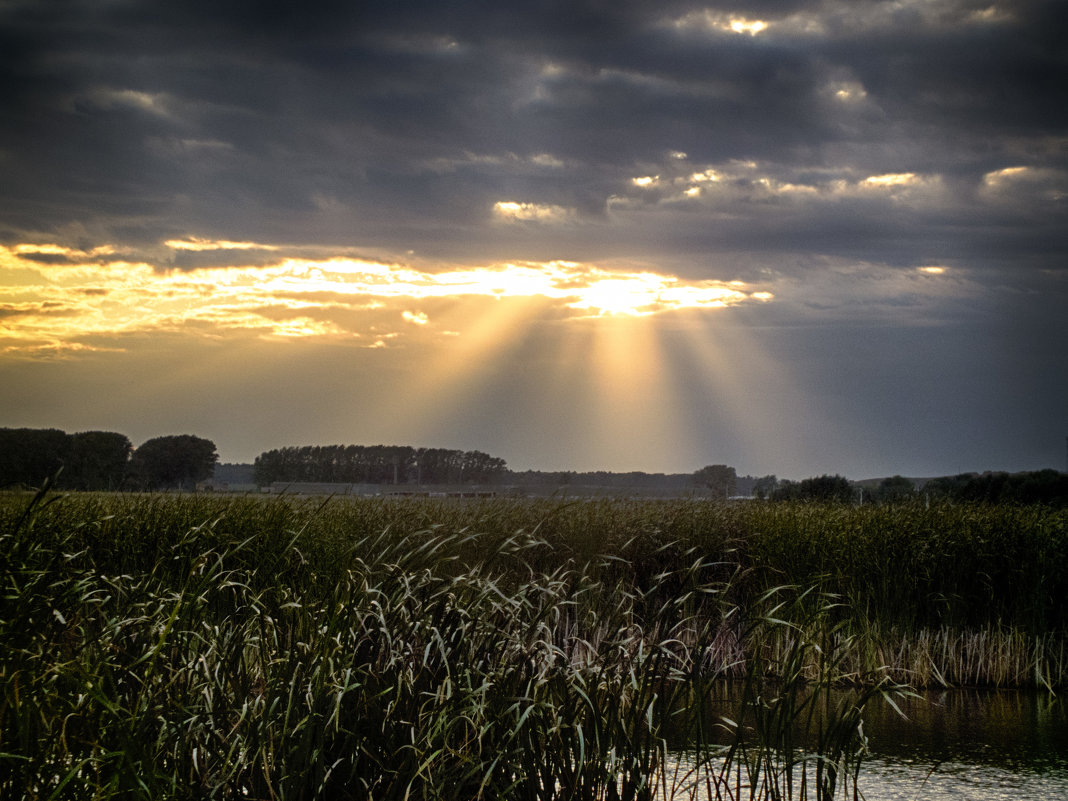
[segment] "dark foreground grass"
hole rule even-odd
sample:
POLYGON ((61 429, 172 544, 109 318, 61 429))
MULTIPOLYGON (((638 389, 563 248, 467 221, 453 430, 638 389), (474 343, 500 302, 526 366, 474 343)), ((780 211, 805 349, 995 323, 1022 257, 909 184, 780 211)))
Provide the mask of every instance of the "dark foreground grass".
POLYGON ((831 798, 853 789, 863 744, 859 718, 872 695, 896 692, 898 679, 958 673, 981 680, 1023 648, 1025 681, 1055 686, 1064 680, 1063 613, 1050 594, 1063 590, 1063 562, 1042 565, 1065 550, 1064 515, 1021 510, 909 509, 893 512, 689 503, 331 500, 86 495, 58 498, 0 497, 0 693, 0 798, 652 799, 703 793, 712 798, 831 798), (966 663, 952 653, 967 646, 980 655, 966 663), (1019 587, 1023 575, 1040 587, 1019 587))

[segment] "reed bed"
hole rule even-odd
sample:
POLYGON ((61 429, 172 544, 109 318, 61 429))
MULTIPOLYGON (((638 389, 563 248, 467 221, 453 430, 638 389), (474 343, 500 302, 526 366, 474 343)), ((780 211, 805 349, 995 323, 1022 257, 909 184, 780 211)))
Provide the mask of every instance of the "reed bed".
POLYGON ((675 502, 335 500, 87 495, 60 497, 43 494, 0 497, 0 647, 0 798, 507 799, 836 798, 854 788, 864 743, 860 722, 867 701, 933 677, 943 683, 1015 682, 1061 687, 1065 674, 1062 610, 1050 594, 1063 589, 1064 562, 1033 563, 1065 555, 1064 514, 1023 510, 915 509, 895 527, 887 512, 675 502), (986 596, 985 615, 957 563, 965 554, 984 569, 986 596), (903 592, 876 567, 891 552, 881 571, 922 570, 903 592), (1017 586, 1023 575, 1039 581, 1039 590, 1017 586))

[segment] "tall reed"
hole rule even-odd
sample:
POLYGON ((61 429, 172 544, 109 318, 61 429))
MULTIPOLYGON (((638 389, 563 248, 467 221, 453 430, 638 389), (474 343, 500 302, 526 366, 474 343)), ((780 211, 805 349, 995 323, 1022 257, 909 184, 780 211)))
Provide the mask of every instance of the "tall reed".
MULTIPOLYGON (((786 523, 765 510, 690 503, 480 501, 476 503, 85 495, 54 500, 43 495, 0 498, 0 581, 0 798, 392 798, 641 799, 704 791, 731 799, 745 786, 751 798, 829 798, 854 783, 863 748, 860 718, 870 697, 896 691, 876 655, 890 630, 858 613, 858 587, 818 549, 816 530, 859 522, 812 523, 811 544, 799 548, 793 577, 784 551, 786 523), (858 687, 851 698, 831 691, 845 682, 858 687), (723 708, 725 681, 734 686, 723 708)), ((1058 520, 1040 519, 1054 552, 1058 520)), ((905 637, 928 631, 910 617, 905 637)))

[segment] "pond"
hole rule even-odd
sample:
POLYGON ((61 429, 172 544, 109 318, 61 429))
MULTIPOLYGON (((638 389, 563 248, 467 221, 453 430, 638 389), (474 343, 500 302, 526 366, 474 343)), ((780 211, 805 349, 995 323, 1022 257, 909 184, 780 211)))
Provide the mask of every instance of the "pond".
POLYGON ((1064 699, 1050 694, 1022 691, 983 691, 951 690, 906 700, 902 707, 906 720, 884 704, 871 707, 865 717, 871 755, 862 768, 860 787, 868 801, 910 799, 968 801, 999 801, 1003 799, 1068 799, 1068 713, 1064 699))
MULTIPOLYGON (((898 700, 904 718, 884 702, 870 704, 864 717, 870 752, 863 764, 858 783, 859 797, 869 801, 1057 801, 1068 799, 1068 713, 1064 699, 1050 694, 1024 691, 989 691, 947 690, 898 700)), ((709 800, 709 793, 691 790, 676 793, 673 799, 709 800)), ((745 787, 732 786, 721 798, 749 798, 745 787)), ((851 783, 843 798, 853 799, 851 783)))

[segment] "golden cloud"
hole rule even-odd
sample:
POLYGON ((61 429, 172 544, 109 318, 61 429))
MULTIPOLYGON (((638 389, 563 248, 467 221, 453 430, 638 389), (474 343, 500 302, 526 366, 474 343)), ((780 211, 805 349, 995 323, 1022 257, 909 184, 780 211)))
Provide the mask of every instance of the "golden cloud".
POLYGON ((499 217, 507 220, 545 222, 561 222, 574 215, 569 209, 556 205, 509 201, 499 201, 494 204, 493 211, 499 217))
MULTIPOLYGON (((502 263, 485 266, 449 266, 433 272, 406 265, 340 257, 317 260, 286 257, 266 266, 213 267, 162 272, 150 263, 89 260, 105 250, 75 252, 53 246, 29 243, 0 249, 0 265, 6 272, 0 290, 0 334, 9 352, 21 345, 39 348, 41 343, 84 343, 91 337, 168 332, 216 337, 235 330, 263 337, 318 338, 380 348, 401 337, 462 335, 462 325, 487 310, 486 303, 516 302, 540 304, 548 318, 640 317, 686 309, 712 309, 771 298, 767 292, 754 292, 742 284, 713 281, 688 281, 653 271, 625 270, 567 261, 502 263), (44 252, 86 260, 45 265, 29 258, 44 252)), ((212 241, 213 249, 268 249, 274 246, 212 241)), ((191 238, 178 241, 195 249, 209 244, 206 240, 191 238)))
POLYGON ((226 250, 255 250, 276 251, 280 249, 276 246, 249 242, 236 242, 225 240, 208 240, 196 237, 187 237, 189 238, 168 240, 163 244, 172 249, 199 252, 203 251, 226 250))

